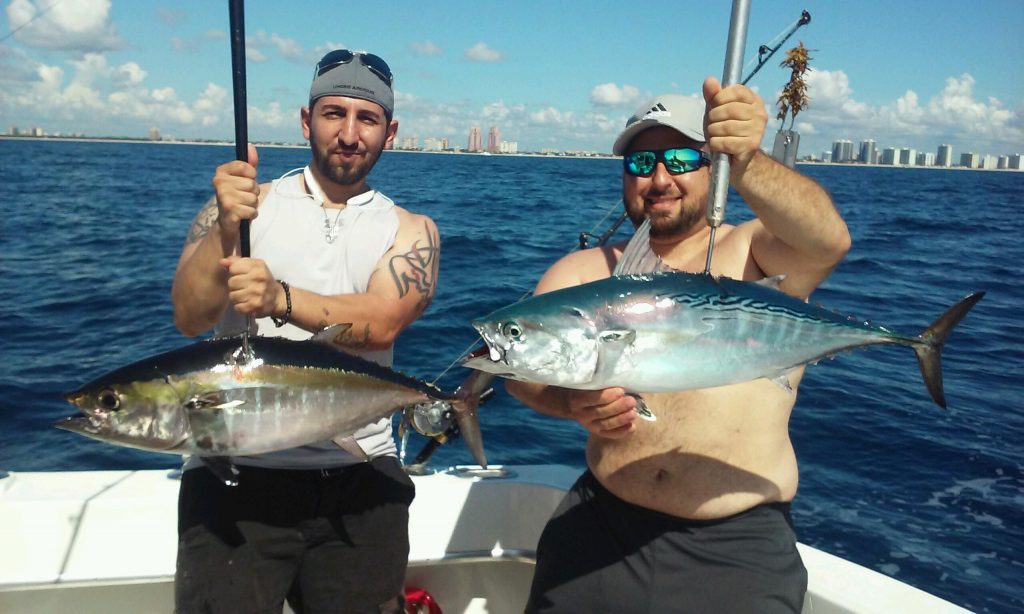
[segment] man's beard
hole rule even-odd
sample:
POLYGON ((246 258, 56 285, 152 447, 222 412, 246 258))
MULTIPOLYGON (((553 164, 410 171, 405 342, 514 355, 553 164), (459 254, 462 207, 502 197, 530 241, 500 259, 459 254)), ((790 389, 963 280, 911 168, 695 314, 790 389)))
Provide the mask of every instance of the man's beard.
MULTIPOLYGON (((669 238, 686 235, 704 218, 704 212, 701 208, 696 206, 688 207, 684 205, 675 217, 669 214, 661 213, 651 215, 650 236, 654 238, 669 238)), ((635 227, 639 226, 647 216, 646 212, 641 208, 638 212, 628 208, 627 213, 635 227)))
POLYGON ((650 236, 654 238, 669 238, 686 235, 704 218, 704 212, 697 207, 682 208, 677 216, 672 217, 661 215, 655 215, 651 216, 650 236))
POLYGON ((339 185, 354 185, 364 180, 375 163, 377 156, 361 158, 351 167, 336 166, 331 164, 329 155, 322 155, 315 147, 311 147, 313 161, 322 175, 339 185))

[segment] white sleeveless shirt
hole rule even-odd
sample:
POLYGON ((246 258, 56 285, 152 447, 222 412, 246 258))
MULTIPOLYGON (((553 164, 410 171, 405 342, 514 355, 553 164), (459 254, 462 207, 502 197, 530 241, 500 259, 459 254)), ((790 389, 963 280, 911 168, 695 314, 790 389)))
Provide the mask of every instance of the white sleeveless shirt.
MULTIPOLYGON (((251 257, 264 260, 275 278, 286 281, 289 285, 325 295, 361 293, 367 290, 370 277, 383 254, 393 246, 399 224, 394 202, 379 192, 372 190, 349 199, 342 210, 324 209, 322 191, 308 167, 302 170, 311 194, 304 191, 297 168, 273 182, 270 192, 259 206, 259 214, 250 227, 251 257), (333 242, 328 242, 326 234, 332 227, 337 233, 333 242)), ((338 467, 363 461, 342 449, 331 440, 319 443, 255 456, 232 457, 237 464, 265 467, 300 469, 338 467)), ((360 429, 353 435, 360 447, 370 458, 397 453, 392 433, 391 417, 387 417, 360 429)), ((310 332, 291 324, 277 328, 269 318, 258 318, 256 324, 260 335, 302 340, 313 336, 310 332)), ((245 328, 245 320, 229 307, 224 318, 215 329, 218 334, 238 333, 245 328)), ((390 368, 393 360, 393 347, 377 351, 351 352, 390 368)))

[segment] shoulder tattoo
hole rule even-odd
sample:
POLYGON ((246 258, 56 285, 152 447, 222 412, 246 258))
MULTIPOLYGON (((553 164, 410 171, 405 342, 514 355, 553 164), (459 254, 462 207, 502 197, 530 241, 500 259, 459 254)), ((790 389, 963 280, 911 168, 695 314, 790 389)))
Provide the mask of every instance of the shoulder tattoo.
POLYGON ((216 197, 212 196, 203 206, 196 215, 190 228, 186 240, 186 244, 191 244, 199 241, 209 232, 213 225, 217 223, 219 213, 217 204, 216 197))
POLYGON ((420 309, 425 309, 434 294, 439 263, 439 242, 436 229, 425 223, 424 228, 426 236, 425 242, 418 240, 413 243, 412 248, 406 253, 393 256, 390 260, 388 265, 392 277, 401 298, 413 292, 420 294, 420 309))

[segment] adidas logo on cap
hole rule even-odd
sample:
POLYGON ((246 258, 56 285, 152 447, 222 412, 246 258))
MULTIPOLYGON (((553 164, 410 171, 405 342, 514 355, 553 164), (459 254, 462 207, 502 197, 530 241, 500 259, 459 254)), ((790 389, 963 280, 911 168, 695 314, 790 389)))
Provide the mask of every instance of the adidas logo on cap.
POLYGON ((651 119, 665 117, 671 117, 671 112, 666 109, 660 102, 643 115, 640 119, 641 120, 651 119))

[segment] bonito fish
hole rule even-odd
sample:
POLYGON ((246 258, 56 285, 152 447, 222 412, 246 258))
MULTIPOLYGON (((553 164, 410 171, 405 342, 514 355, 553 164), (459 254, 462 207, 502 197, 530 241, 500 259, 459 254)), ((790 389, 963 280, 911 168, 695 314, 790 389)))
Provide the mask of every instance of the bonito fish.
MULTIPOLYGON (((459 399, 429 384, 339 350, 329 342, 334 333, 330 327, 309 341, 293 341, 280 338, 250 337, 248 354, 244 352, 241 336, 215 338, 156 355, 112 371, 65 395, 86 416, 63 419, 54 426, 113 444, 157 452, 215 457, 259 454, 329 440, 339 441, 359 428, 411 405, 445 400, 462 409, 473 400, 459 399)), ((461 430, 479 432, 474 413, 471 420, 459 419, 461 430)))
POLYGON ((851 319, 783 294, 772 283, 746 282, 700 274, 671 272, 640 275, 616 276, 535 296, 498 310, 473 323, 487 345, 486 351, 476 352, 463 361, 464 366, 514 379, 577 389, 621 387, 632 393, 674 391, 720 386, 762 378, 777 379, 797 367, 852 348, 877 344, 902 344, 914 349, 928 390, 936 404, 946 407, 939 358, 947 334, 985 294, 981 292, 969 295, 948 310, 920 335, 912 336, 851 319))

